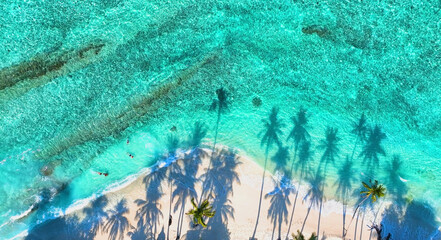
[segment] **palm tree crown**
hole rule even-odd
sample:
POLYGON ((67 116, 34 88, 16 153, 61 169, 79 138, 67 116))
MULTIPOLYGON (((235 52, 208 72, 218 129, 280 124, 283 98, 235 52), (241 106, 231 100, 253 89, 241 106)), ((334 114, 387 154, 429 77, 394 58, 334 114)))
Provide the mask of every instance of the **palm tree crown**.
POLYGON ((204 221, 204 217, 208 217, 210 218, 214 216, 216 212, 212 210, 212 206, 210 206, 208 199, 204 200, 200 206, 197 206, 194 199, 192 197, 191 202, 194 208, 187 213, 185 214, 189 215, 193 215, 193 224, 197 226, 199 224, 205 227, 207 226, 205 222, 204 221))
MULTIPOLYGON (((298 230, 297 229, 297 234, 292 233, 292 238, 293 236, 294 240, 306 240, 306 239, 303 234, 304 233, 302 233, 298 230)), ((312 233, 310 237, 310 238, 307 239, 309 240, 317 240, 317 235, 314 233, 312 233)))
POLYGON ((362 183, 366 190, 360 192, 360 194, 364 194, 366 199, 370 197, 372 200, 372 202, 376 202, 377 198, 379 198, 385 196, 386 189, 385 188, 381 183, 380 185, 376 179, 373 184, 372 181, 370 181, 371 185, 366 184, 368 183, 362 182, 362 183))

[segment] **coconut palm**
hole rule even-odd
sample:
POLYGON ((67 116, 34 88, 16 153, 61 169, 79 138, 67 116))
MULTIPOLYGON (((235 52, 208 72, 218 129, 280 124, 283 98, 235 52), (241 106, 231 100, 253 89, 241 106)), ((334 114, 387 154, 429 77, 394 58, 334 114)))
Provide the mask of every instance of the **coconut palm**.
POLYGON ((352 127, 353 125, 353 128, 351 132, 352 134, 356 135, 356 139, 354 145, 351 157, 351 160, 354 160, 353 159, 358 142, 362 142, 362 143, 366 142, 367 138, 367 136, 366 136, 368 131, 367 120, 364 113, 363 113, 358 121, 359 122, 353 122, 352 127))
POLYGON ((122 198, 117 204, 115 208, 116 209, 109 210, 109 216, 110 216, 108 221, 104 227, 105 231, 109 231, 110 230, 109 236, 109 240, 117 240, 115 239, 123 240, 124 238, 125 233, 131 226, 127 218, 123 215, 128 214, 129 210, 126 206, 126 200, 122 198))
POLYGON ((261 206, 265 175, 269 151, 271 147, 275 144, 280 145, 279 135, 283 134, 282 133, 281 128, 285 125, 277 118, 278 111, 278 107, 273 107, 270 114, 269 119, 270 120, 262 119, 264 125, 264 129, 259 135, 263 135, 261 142, 262 147, 266 145, 265 156, 264 170, 262 178, 261 190, 259 200, 258 210, 255 227, 253 232, 252 239, 255 239, 255 235, 256 233, 260 215, 261 206))
MULTIPOLYGON (((351 224, 353 219, 354 219, 356 213, 359 208, 367 199, 371 199, 372 203, 374 203, 380 198, 385 196, 386 192, 386 188, 381 184, 380 185, 376 179, 373 184, 371 180, 370 181, 370 185, 364 182, 362 182, 362 186, 363 185, 365 189, 359 193, 362 195, 362 200, 357 206, 352 217, 351 221, 348 226, 348 229, 351 224)), ((346 231, 345 236, 347 232, 348 231, 346 231)))
MULTIPOLYGON (((297 234, 292 233, 292 236, 294 240, 306 240, 306 239, 302 233, 298 230, 297 229, 297 234)), ((312 233, 310 237, 310 238, 307 239, 309 240, 317 240, 317 235, 314 233, 312 233)))
POLYGON ((208 199, 204 200, 200 206, 196 205, 194 197, 193 199, 192 197, 191 202, 194 208, 185 214, 194 216, 193 217, 193 225, 195 226, 200 225, 205 228, 207 226, 205 222, 204 221, 204 217, 206 217, 210 218, 214 216, 216 212, 212 210, 212 206, 210 206, 208 199))

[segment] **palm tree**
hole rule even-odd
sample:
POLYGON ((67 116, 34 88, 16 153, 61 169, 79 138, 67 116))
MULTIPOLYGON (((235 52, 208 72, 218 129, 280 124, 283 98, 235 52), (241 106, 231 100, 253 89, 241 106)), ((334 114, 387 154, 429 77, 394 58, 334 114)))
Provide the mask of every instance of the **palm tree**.
POLYGON ((127 218, 123 215, 129 212, 129 210, 126 206, 126 200, 122 198, 117 204, 115 208, 115 210, 109 210, 109 214, 110 216, 108 221, 105 226, 105 231, 109 231, 110 230, 109 236, 109 240, 117 240, 115 239, 123 240, 124 238, 124 234, 128 229, 131 226, 127 218))
POLYGON ((358 121, 359 122, 353 122, 352 127, 353 125, 353 128, 351 132, 352 134, 356 135, 356 140, 353 149, 351 157, 351 160, 354 160, 353 159, 358 142, 361 141, 362 143, 366 142, 367 138, 366 135, 368 131, 368 127, 366 123, 368 121, 367 120, 364 113, 363 113, 358 121))
MULTIPOLYGON (((348 229, 351 224, 353 219, 354 219, 356 213, 359 208, 367 199, 371 199, 372 203, 375 203, 379 198, 384 197, 386 192, 386 188, 381 184, 380 185, 376 179, 373 184, 371 180, 370 181, 371 186, 364 182, 362 182, 363 187, 364 185, 365 190, 361 191, 360 194, 361 194, 363 198, 361 202, 357 205, 350 223, 349 222, 348 229)), ((344 236, 346 235, 347 231, 346 232, 344 236)))
POLYGON ((301 107, 297 114, 297 117, 292 117, 293 124, 294 124, 293 128, 287 138, 287 141, 291 139, 294 141, 294 153, 293 160, 291 168, 291 173, 292 175, 293 167, 294 163, 297 155, 298 149, 301 143, 309 139, 310 135, 306 129, 306 125, 308 121, 306 117, 306 110, 302 107, 301 107))
MULTIPOLYGON (((306 240, 303 234, 298 230, 297 229, 297 234, 292 233, 292 238, 293 236, 294 240, 306 240)), ((315 233, 312 233, 310 237, 310 238, 307 239, 309 240, 317 240, 318 237, 317 236, 315 233)))
POLYGON ((210 218, 214 216, 216 212, 212 210, 212 206, 210 206, 208 199, 204 200, 200 206, 197 206, 194 199, 192 197, 191 202, 194 208, 185 214, 194 216, 193 217, 193 225, 195 226, 200 225, 205 228, 207 226, 205 222, 204 221, 204 217, 206 217, 210 218))
POLYGON ((278 111, 278 107, 272 107, 271 113, 269 117, 269 121, 265 119, 261 119, 264 124, 264 129, 259 135, 263 134, 261 142, 261 146, 266 145, 265 156, 264 170, 262 179, 261 190, 260 194, 258 210, 255 227, 253 232, 252 239, 255 239, 255 235, 256 233, 260 215, 261 206, 265 175, 269 151, 271 147, 275 144, 280 145, 279 135, 283 134, 282 133, 281 128, 285 125, 277 118, 278 111))
POLYGON ((326 136, 324 140, 321 140, 320 145, 317 147, 320 149, 325 149, 325 150, 322 156, 321 161, 320 163, 325 162, 325 173, 326 171, 326 167, 329 162, 335 163, 334 162, 336 157, 338 157, 339 152, 338 143, 341 139, 337 136, 338 130, 338 129, 330 127, 327 127, 326 132, 326 136))

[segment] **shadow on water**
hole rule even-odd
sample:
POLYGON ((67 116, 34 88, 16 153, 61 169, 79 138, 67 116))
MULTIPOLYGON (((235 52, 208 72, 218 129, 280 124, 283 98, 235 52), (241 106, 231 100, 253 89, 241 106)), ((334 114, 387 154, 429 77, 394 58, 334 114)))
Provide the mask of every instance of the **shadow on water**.
POLYGON ((265 157, 264 170, 262 178, 262 182, 261 187, 259 201, 257 214, 255 227, 251 239, 255 239, 255 235, 256 233, 260 215, 261 205, 263 193, 264 183, 265 176, 269 151, 275 143, 280 147, 280 142, 279 137, 282 133, 281 128, 285 125, 278 118, 278 113, 279 109, 277 107, 273 107, 270 114, 268 120, 262 119, 264 125, 264 129, 258 135, 263 135, 261 141, 261 147, 266 146, 265 153, 265 157))
POLYGON ((330 163, 334 164, 335 163, 335 159, 337 158, 340 151, 338 145, 338 144, 341 139, 337 136, 338 130, 337 128, 327 127, 325 134, 325 139, 321 140, 319 146, 318 144, 318 149, 324 149, 324 152, 321 158, 319 169, 323 163, 325 163, 324 172, 325 175, 326 173, 327 165, 330 163))
MULTIPOLYGON (((294 154, 293 159, 291 165, 290 176, 293 176, 294 165, 300 163, 300 162, 305 163, 309 160, 310 156, 309 148, 310 146, 309 139, 310 141, 310 135, 307 130, 307 126, 308 120, 306 114, 307 110, 301 107, 297 114, 297 117, 294 116, 291 118, 294 125, 293 128, 288 136, 287 141, 293 138, 294 144, 294 154), (296 163, 296 159, 298 152, 300 146, 301 150, 301 153, 299 153, 299 161, 296 163), (305 144, 308 144, 307 149, 307 156, 305 160, 305 152, 304 150, 305 144), (303 154, 302 159, 300 159, 300 154, 303 154)), ((287 234, 285 238, 288 240, 291 227, 295 209, 298 197, 298 191, 297 191, 294 202, 291 212, 290 222, 289 222, 287 234)), ((298 190, 300 186, 305 169, 306 165, 301 168, 300 173, 299 184, 297 189, 298 190)), ((297 170, 299 169, 297 165, 297 170)))
POLYGON ((369 128, 368 131, 368 137, 366 142, 361 153, 359 154, 364 157, 363 158, 364 162, 366 163, 370 173, 371 173, 376 169, 379 164, 379 155, 386 156, 386 153, 384 149, 381 145, 382 141, 386 138, 386 134, 382 132, 381 128, 377 125, 375 125, 374 128, 369 128))
POLYGON ((281 240, 281 227, 283 222, 288 223, 288 208, 291 204, 289 198, 290 194, 295 191, 294 187, 290 183, 289 178, 282 178, 282 181, 275 181, 275 189, 271 192, 265 195, 265 198, 270 198, 270 206, 268 210, 268 218, 270 218, 273 225, 272 239, 274 239, 274 233, 277 226, 278 231, 278 235, 277 240, 281 240))
POLYGON ((104 209, 108 203, 107 197, 103 196, 92 202, 90 207, 83 208, 83 213, 85 215, 82 221, 75 215, 71 217, 66 216, 50 220, 31 229, 28 235, 25 239, 28 240, 36 240, 51 239, 86 240, 93 239, 97 233, 104 230, 104 221, 108 218, 108 214, 104 209))
POLYGON ((394 203, 396 206, 400 207, 404 205, 405 205, 406 201, 405 197, 408 191, 408 189, 405 182, 403 182, 401 175, 400 169, 402 164, 402 162, 399 155, 394 155, 391 161, 388 165, 386 171, 389 175, 387 181, 386 179, 386 184, 388 191, 388 195, 393 197, 394 203))
POLYGON ((284 175, 284 176, 291 177, 291 172, 286 169, 286 166, 290 158, 289 156, 289 152, 288 147, 284 147, 281 143, 280 145, 277 152, 276 153, 271 159, 276 164, 275 168, 276 172, 278 172, 284 175))

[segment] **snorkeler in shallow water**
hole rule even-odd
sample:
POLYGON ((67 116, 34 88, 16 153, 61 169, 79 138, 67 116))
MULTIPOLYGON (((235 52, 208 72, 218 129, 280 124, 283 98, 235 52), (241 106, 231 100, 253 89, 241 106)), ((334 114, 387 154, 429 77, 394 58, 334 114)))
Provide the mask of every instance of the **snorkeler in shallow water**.
POLYGON ((132 154, 128 153, 127 154, 128 156, 132 158, 134 158, 134 156, 132 154))
POLYGON ((126 143, 129 144, 130 140, 129 142, 129 138, 128 137, 126 143))

